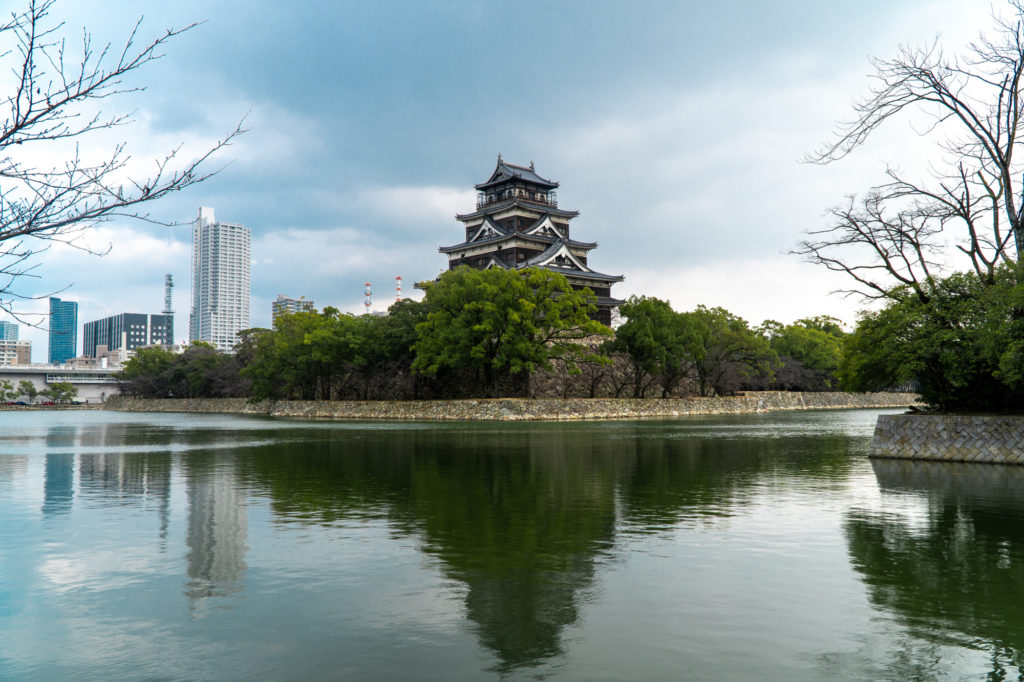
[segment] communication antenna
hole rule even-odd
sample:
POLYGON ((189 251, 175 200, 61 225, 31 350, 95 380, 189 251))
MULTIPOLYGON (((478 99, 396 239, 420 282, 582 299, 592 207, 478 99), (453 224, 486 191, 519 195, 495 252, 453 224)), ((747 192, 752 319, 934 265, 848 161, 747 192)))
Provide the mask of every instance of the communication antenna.
POLYGON ((396 302, 400 302, 402 299, 402 276, 395 276, 396 284, 396 302))
POLYGON ((370 282, 366 282, 364 286, 364 303, 365 313, 369 315, 372 301, 372 286, 370 282))
POLYGON ((172 302, 172 292, 174 287, 172 274, 168 273, 165 277, 164 308, 162 312, 165 315, 172 315, 174 312, 172 302))

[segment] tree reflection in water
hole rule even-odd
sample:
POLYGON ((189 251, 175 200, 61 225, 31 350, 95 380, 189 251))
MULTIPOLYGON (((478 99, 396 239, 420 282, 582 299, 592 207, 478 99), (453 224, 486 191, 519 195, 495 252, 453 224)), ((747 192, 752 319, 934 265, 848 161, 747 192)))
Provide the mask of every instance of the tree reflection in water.
POLYGON ((509 672, 537 666, 563 653, 563 631, 578 621, 582 606, 592 597, 598 565, 611 559, 618 528, 627 527, 633 532, 658 533, 685 522, 711 523, 743 506, 763 479, 780 476, 839 486, 851 465, 847 438, 817 435, 771 440, 755 437, 717 439, 662 436, 680 426, 654 423, 604 430, 598 426, 564 425, 506 428, 459 427, 394 429, 383 438, 369 430, 318 431, 317 438, 253 449, 237 461, 251 489, 267 491, 275 516, 285 522, 332 523, 371 518, 385 519, 397 533, 418 538, 424 552, 437 559, 441 572, 466 586, 465 609, 480 642, 497 656, 496 672, 509 672))
POLYGON ((1024 468, 989 465, 872 460, 882 494, 907 496, 908 505, 920 504, 924 514, 899 515, 863 510, 849 511, 844 528, 853 565, 867 586, 872 604, 903 623, 915 637, 938 644, 956 644, 990 651, 992 660, 991 679, 1003 679, 1011 668, 1020 668, 1024 649, 1024 615, 1018 601, 1024 590, 1024 468))

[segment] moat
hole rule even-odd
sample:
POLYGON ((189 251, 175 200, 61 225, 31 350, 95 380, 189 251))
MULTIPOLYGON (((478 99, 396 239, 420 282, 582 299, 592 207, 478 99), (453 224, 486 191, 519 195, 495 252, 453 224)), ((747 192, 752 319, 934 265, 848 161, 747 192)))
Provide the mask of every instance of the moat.
POLYGON ((437 679, 985 679, 1017 676, 1024 643, 1024 617, 1016 605, 1024 575, 1024 468, 867 459, 876 417, 899 411, 874 409, 689 417, 658 420, 554 423, 311 422, 236 415, 42 411, 0 413, 0 680, 437 679))

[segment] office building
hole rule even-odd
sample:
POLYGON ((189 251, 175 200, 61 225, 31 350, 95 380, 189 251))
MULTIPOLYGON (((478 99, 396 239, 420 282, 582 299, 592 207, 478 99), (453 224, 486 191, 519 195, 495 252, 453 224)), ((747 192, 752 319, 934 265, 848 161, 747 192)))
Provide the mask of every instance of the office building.
POLYGON ((50 314, 49 319, 49 330, 48 363, 53 364, 62 364, 77 356, 77 323, 78 303, 71 301, 63 301, 59 298, 49 297, 50 314))
POLYGON ((217 222, 212 208, 201 207, 193 231, 192 282, 192 302, 190 318, 190 341, 202 341, 210 343, 223 352, 231 352, 238 341, 238 332, 250 327, 250 230, 243 225, 217 222))
POLYGON ((17 324, 6 321, 0 321, 0 340, 9 340, 11 341, 18 340, 19 328, 17 324))
POLYGON ((173 315, 129 313, 122 313, 117 315, 86 323, 83 328, 83 356, 97 358, 97 348, 105 345, 108 352, 118 350, 132 351, 141 346, 157 345, 168 346, 173 345, 173 315))
POLYGON ((282 295, 278 295, 276 299, 272 304, 272 322, 275 322, 280 315, 301 312, 316 312, 315 304, 312 300, 308 300, 303 297, 296 299, 282 295))

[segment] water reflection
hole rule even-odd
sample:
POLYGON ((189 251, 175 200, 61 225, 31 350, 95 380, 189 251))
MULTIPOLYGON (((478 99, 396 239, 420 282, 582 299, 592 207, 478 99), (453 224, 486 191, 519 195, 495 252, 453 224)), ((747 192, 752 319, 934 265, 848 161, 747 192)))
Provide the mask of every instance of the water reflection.
POLYGON ((186 593, 194 610, 200 609, 208 598, 228 596, 243 589, 241 581, 246 568, 247 516, 244 495, 238 484, 233 463, 220 461, 201 455, 189 455, 184 463, 188 505, 187 538, 187 573, 190 579, 186 586, 186 593))
POLYGON ((45 471, 44 498, 42 509, 43 515, 66 513, 70 511, 74 493, 74 455, 70 453, 48 453, 45 459, 45 471))
POLYGON ((616 559, 617 529, 643 534, 663 532, 681 523, 711 523, 739 512, 758 490, 780 477, 812 489, 839 486, 852 465, 847 437, 806 435, 768 440, 748 435, 729 439, 687 438, 679 425, 653 423, 638 425, 502 428, 409 429, 382 435, 358 430, 323 432, 315 439, 252 449, 239 461, 249 486, 267 493, 279 521, 334 525, 351 519, 385 519, 395 531, 419 539, 423 551, 437 559, 445 576, 466 586, 465 611, 481 644, 497 656, 496 671, 505 672, 537 666, 564 653, 563 632, 578 622, 582 606, 594 597, 598 566, 616 559))
POLYGON ((1024 650, 1024 617, 1014 596, 1024 593, 1024 537, 1019 530, 1024 519, 1024 468, 954 463, 924 463, 874 459, 872 464, 881 490, 896 499, 887 507, 896 511, 851 510, 848 514, 844 528, 853 565, 867 586, 872 603, 910 628, 918 637, 941 645, 955 644, 987 650, 992 658, 990 679, 1002 679, 1010 668, 1020 668, 1024 650))
MULTIPOLYGON (((305 650, 328 659, 344 651, 350 671, 380 670, 380 659, 421 644, 445 671, 443 656, 468 651, 477 672, 481 650, 491 671, 512 677, 549 674, 572 658, 575 644, 608 597, 608 579, 640 555, 655 584, 631 588, 639 607, 622 617, 623 626, 651 627, 651 650, 668 659, 681 655, 682 639, 698 640, 701 614, 730 613, 706 593, 744 592, 716 581, 717 562, 744 563, 750 539, 741 537, 728 548, 706 548, 756 516, 758 507, 782 489, 787 503, 828 507, 821 499, 846 490, 854 467, 871 476, 846 431, 804 416, 611 424, 514 425, 327 425, 228 419, 211 429, 199 418, 146 416, 133 422, 56 425, 35 434, 46 446, 33 470, 32 522, 47 516, 45 547, 39 552, 52 574, 62 566, 69 586, 53 599, 56 622, 66 624, 65 613, 81 613, 81 633, 93 630, 94 614, 103 613, 108 634, 137 626, 152 643, 181 635, 175 653, 196 645, 253 650, 249 670, 261 670, 256 659, 305 650), (426 604, 445 614, 435 619, 411 617, 396 624, 394 614, 426 604), (104 544, 99 548, 67 538, 87 528, 104 544), (160 553, 153 551, 154 511, 159 518, 160 553), (422 582, 409 588, 397 584, 401 576, 422 582), (699 587, 681 589, 689 578, 699 587), (458 642, 447 650, 433 644, 458 642)), ((751 591, 777 589, 796 563, 783 562, 751 591)), ((800 528, 771 548, 782 558, 791 557, 803 538, 800 528)), ((929 658, 917 638, 906 639, 914 670, 929 658)), ((832 523, 832 546, 845 562, 845 545, 832 523)), ((207 676, 245 676, 228 663, 207 676)), ((748 590, 737 613, 755 614, 748 590)), ((30 543, 36 528, 25 521, 22 543, 30 543)), ((25 568, 25 575, 43 575, 43 568, 25 568)), ((270 669, 288 678, 288 667, 270 669)))

